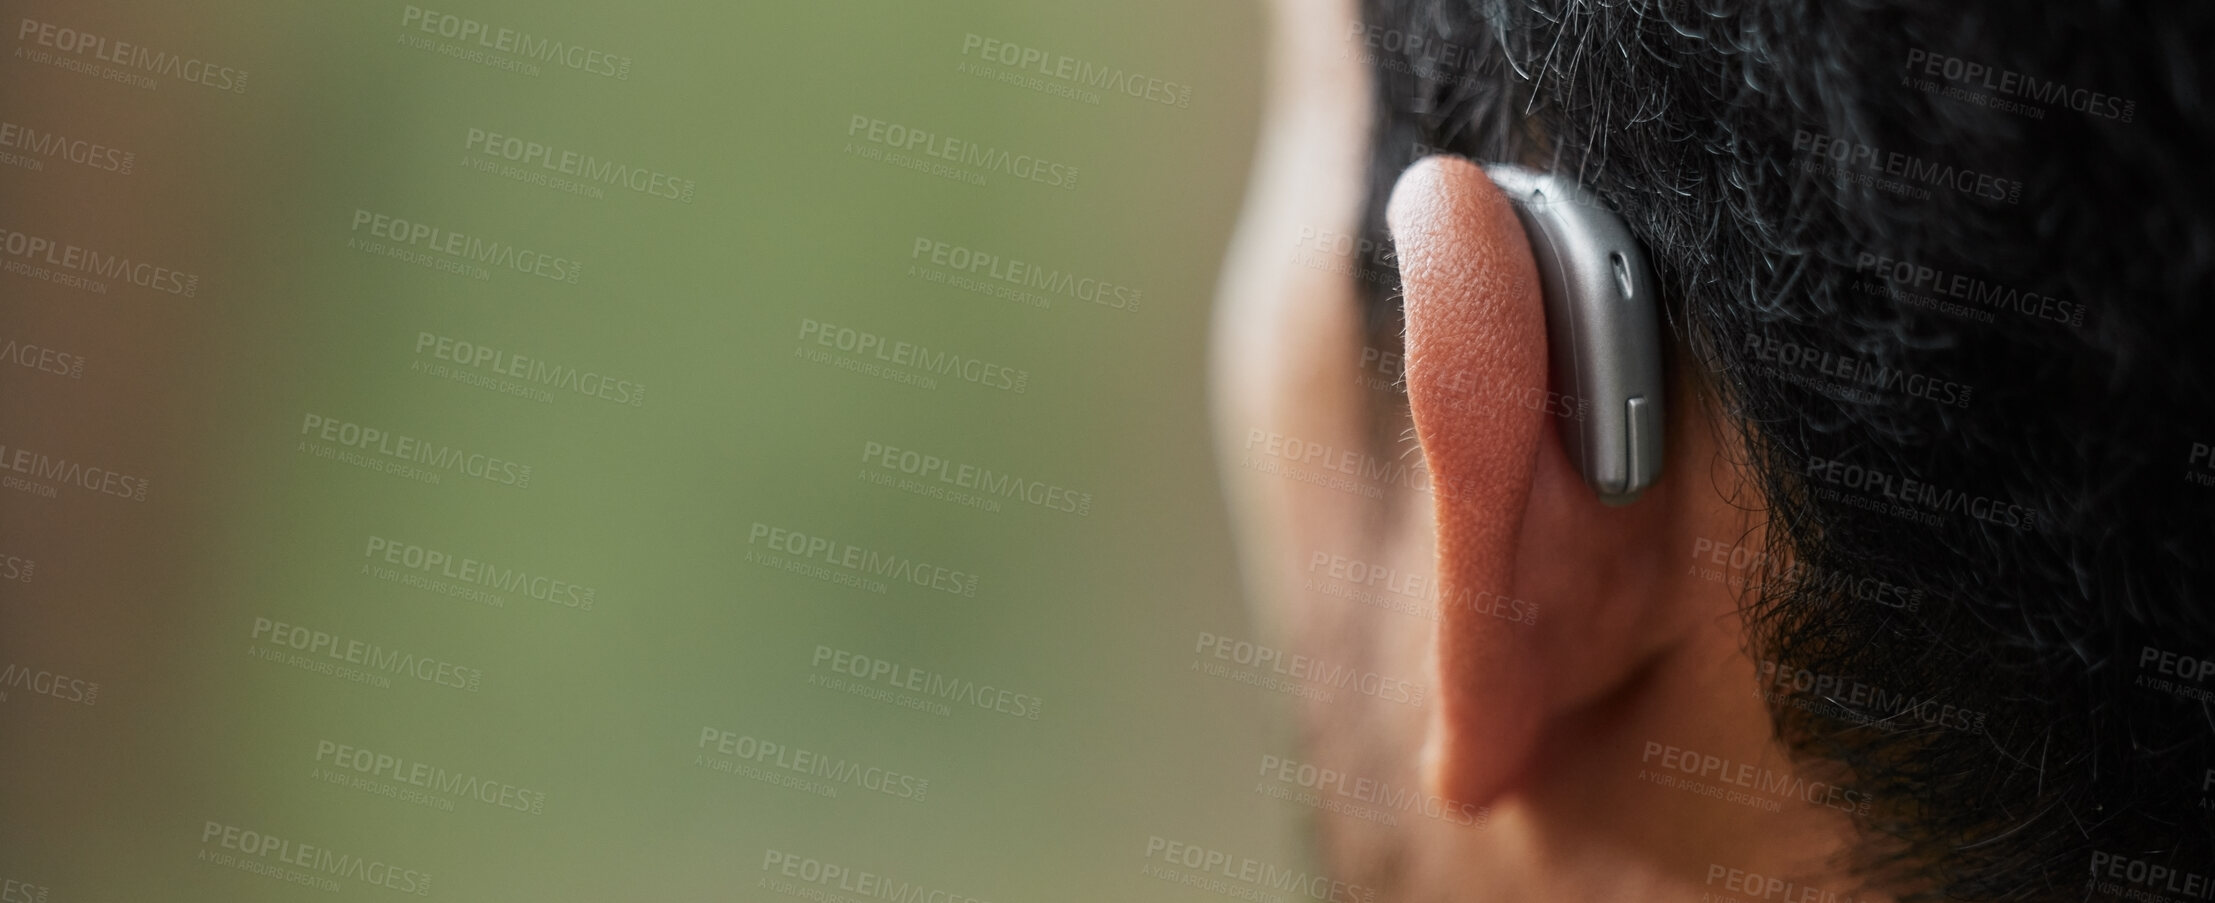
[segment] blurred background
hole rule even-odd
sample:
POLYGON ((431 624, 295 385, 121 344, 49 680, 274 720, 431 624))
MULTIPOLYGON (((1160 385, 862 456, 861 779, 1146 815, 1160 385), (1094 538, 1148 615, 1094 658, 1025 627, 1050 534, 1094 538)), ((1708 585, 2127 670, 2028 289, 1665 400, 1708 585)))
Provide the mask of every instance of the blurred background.
POLYGON ((11 5, 0 113, 0 564, 0 900, 651 899, 1210 900, 1222 892, 1154 871, 1171 841, 1297 870, 1303 805, 1258 792, 1256 762, 1292 751, 1284 711, 1298 689, 1211 652, 1249 641, 1204 427, 1203 355, 1210 297, 1256 135, 1262 19, 1252 3, 606 4, 563 2, 91 5, 35 0, 11 5))

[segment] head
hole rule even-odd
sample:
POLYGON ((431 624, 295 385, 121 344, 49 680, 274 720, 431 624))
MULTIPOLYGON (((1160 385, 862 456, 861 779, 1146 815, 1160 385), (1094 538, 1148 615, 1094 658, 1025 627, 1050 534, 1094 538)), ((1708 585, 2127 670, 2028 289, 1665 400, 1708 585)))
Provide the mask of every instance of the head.
POLYGON ((2215 433, 2208 303, 2215 286, 2215 131, 2200 53, 2215 37, 2215 13, 2120 4, 1640 2, 1573 4, 1536 0, 1287 0, 1277 6, 1269 124, 1217 314, 1214 394, 1245 573, 1261 619, 1312 655, 1422 687, 1419 703, 1354 696, 1303 710, 1308 757, 1342 774, 1421 792, 1427 809, 1482 817, 1318 818, 1319 845, 1332 868, 1402 899, 2084 899, 2088 881, 2160 893, 2161 868, 2215 880, 2215 724, 2204 702, 2215 678, 2191 663, 2215 658, 2215 433), (1511 162, 1572 177, 1623 218, 1645 247, 1660 288, 1668 383, 1667 462, 1660 481, 1631 506, 1602 505, 1559 444, 1577 402, 1547 383, 1546 325, 1529 246, 1506 199, 1473 162, 1511 162))

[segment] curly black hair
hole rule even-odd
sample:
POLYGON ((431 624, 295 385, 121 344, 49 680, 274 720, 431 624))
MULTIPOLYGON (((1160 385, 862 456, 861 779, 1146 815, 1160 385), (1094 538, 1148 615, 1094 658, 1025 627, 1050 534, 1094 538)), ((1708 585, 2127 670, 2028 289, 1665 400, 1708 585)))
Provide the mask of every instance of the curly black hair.
MULTIPOLYGON (((1752 649, 1778 690, 1771 698, 1777 732, 1806 768, 1827 770, 1874 799, 1847 864, 1872 888, 1913 900, 2083 900, 2215 881, 2215 668, 2195 664, 2215 658, 2215 379, 2215 133, 2215 6, 2091 0, 2051 5, 1952 0, 1367 0, 1348 46, 1370 57, 1377 99, 1367 233, 1384 242, 1383 203, 1401 170, 1428 152, 1519 162, 1573 175, 1623 215, 1648 248, 1664 291, 1676 366, 1698 366, 1740 435, 1761 500, 1768 544, 1741 603, 1752 649)), ((1389 257, 1362 278, 1379 342, 1397 340, 1389 257)))

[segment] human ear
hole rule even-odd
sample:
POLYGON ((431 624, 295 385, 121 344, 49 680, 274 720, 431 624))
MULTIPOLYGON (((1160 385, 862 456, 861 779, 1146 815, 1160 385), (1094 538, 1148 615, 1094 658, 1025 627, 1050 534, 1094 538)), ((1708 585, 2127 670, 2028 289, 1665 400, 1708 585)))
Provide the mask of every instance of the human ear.
POLYGON ((1487 804, 1526 780, 1550 737, 1571 715, 1633 677, 1652 636, 1643 629, 1666 598, 1677 497, 1663 490, 1625 508, 1608 508, 1580 475, 1561 444, 1555 421, 1576 407, 1549 387, 1546 310, 1532 248, 1511 202, 1477 164, 1434 156, 1416 163, 1398 181, 1386 212, 1398 252, 1405 306, 1408 392, 1413 421, 1433 481, 1440 598, 1434 654, 1437 695, 1424 742, 1424 771, 1433 792, 1464 803, 1487 804))

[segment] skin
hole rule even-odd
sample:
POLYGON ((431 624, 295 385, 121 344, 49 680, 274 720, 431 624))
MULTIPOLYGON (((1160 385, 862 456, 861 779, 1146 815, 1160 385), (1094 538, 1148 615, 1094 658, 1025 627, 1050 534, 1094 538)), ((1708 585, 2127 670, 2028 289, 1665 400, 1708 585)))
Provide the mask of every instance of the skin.
POLYGON ((1762 807, 1720 800, 1670 784, 1658 743, 1786 777, 1796 771, 1773 735, 1736 607, 1739 589, 1693 567, 1699 541, 1759 543, 1759 497, 1744 483, 1735 444, 1707 391, 1673 348, 1666 465, 1660 482, 1630 507, 1603 507, 1569 462, 1545 405, 1545 320, 1528 243, 1499 191, 1469 162, 1432 157, 1403 175, 1387 212, 1400 255, 1407 322, 1404 381, 1367 360, 1350 258, 1314 252, 1301 235, 1358 233, 1370 91, 1357 44, 1345 39, 1356 12, 1347 0, 1284 0, 1274 7, 1271 84, 1260 152, 1220 292, 1213 336, 1212 393, 1227 490, 1256 621, 1299 652, 1425 686, 1419 707, 1364 697, 1302 704, 1306 754, 1314 764, 1396 787, 1421 787, 1443 804, 1483 807, 1477 826, 1401 811, 1394 825, 1320 812, 1313 826, 1326 873, 1379 891, 1379 900, 1868 900, 1833 863, 1851 834, 1839 810, 1786 793, 1752 793, 1762 807), (1338 477, 1318 464, 1352 454, 1419 467, 1429 481, 1372 480, 1373 493, 1284 476, 1287 466, 1338 477), (1436 618, 1350 600, 1341 558, 1435 590, 1396 595, 1371 583, 1371 599, 1422 600, 1436 618), (1329 448, 1305 462, 1290 448, 1329 448), (1537 617, 1505 616, 1507 599, 1537 617))

